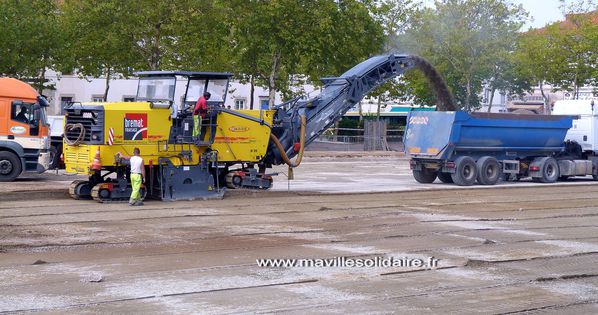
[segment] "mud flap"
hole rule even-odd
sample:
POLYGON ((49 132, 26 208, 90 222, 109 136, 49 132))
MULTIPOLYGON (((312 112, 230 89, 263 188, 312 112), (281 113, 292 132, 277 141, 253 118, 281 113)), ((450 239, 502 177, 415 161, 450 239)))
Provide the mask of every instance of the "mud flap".
POLYGON ((37 173, 42 173, 49 169, 50 167, 50 161, 51 157, 50 156, 50 152, 44 151, 39 153, 38 159, 38 163, 36 169, 37 173))

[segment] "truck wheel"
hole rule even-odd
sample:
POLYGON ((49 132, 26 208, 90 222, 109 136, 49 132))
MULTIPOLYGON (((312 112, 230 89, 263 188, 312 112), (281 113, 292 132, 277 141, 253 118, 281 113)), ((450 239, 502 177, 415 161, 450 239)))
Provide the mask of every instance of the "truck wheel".
POLYGON ((454 183, 460 186, 470 186, 474 184, 476 180, 477 176, 477 169, 475 161, 471 157, 467 156, 461 156, 455 160, 455 168, 456 172, 451 175, 454 183))
POLYGON ((551 157, 546 157, 541 160, 541 177, 539 178, 540 182, 545 183, 553 183, 557 181, 559 177, 559 170, 557 161, 551 157))
POLYGON ((57 153, 57 148, 53 146, 52 145, 48 151, 50 154, 49 168, 47 169, 52 170, 58 168, 58 164, 60 159, 59 155, 57 153))
POLYGON ((430 169, 424 168, 421 169, 423 170, 413 170, 413 175, 416 181, 420 183, 433 183, 435 180, 437 176, 437 172, 430 169))
POLYGON ((498 162, 495 157, 485 156, 476 161, 478 175, 477 176, 477 180, 479 184, 486 185, 493 185, 498 182, 502 175, 502 171, 498 162))
POLYGON ((21 174, 22 168, 20 159, 14 153, 6 151, 0 151, 0 182, 9 182, 15 179, 21 174))
POLYGON ((9 182, 15 179, 21 174, 22 168, 21 162, 17 155, 11 152, 5 151, 0 151, 0 182, 9 182))
POLYGON ((439 180, 444 183, 449 183, 447 184, 453 183, 453 181, 452 177, 450 173, 438 172, 438 174, 437 175, 439 180))

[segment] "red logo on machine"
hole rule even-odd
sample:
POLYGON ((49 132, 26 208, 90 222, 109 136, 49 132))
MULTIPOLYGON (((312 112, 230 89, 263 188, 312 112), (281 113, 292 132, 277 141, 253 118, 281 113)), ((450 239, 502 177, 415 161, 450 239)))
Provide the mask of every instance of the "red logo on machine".
POLYGON ((125 114, 124 123, 124 140, 142 140, 147 138, 147 114, 125 114))

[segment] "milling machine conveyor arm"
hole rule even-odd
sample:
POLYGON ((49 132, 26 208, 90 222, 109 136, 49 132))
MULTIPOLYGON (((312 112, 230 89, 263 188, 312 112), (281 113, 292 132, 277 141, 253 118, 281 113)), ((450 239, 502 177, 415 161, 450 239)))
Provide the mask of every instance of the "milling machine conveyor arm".
POLYGON ((304 147, 309 144, 341 118, 350 109, 362 100, 364 96, 379 86, 414 67, 420 69, 432 84, 443 109, 453 110, 454 106, 450 92, 439 73, 424 59, 417 56, 393 54, 371 57, 338 77, 322 78, 324 85, 321 92, 318 96, 305 100, 297 98, 277 106, 276 123, 271 132, 280 144, 275 144, 271 141, 265 163, 269 165, 281 164, 298 153, 296 144, 302 138, 301 131, 304 131, 304 147), (305 117, 305 126, 301 128, 301 117, 305 117), (285 149, 286 157, 279 151, 280 146, 285 149))

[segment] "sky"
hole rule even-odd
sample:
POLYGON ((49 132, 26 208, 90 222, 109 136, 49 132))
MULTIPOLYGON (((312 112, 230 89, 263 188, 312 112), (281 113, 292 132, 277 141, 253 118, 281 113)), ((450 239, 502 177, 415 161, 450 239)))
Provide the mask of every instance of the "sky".
POLYGON ((524 30, 526 30, 530 27, 537 28, 545 26, 546 24, 561 20, 564 20, 564 16, 559 6, 559 0, 513 0, 513 3, 522 4, 525 10, 529 12, 531 18, 533 18, 533 21, 529 22, 524 26, 524 30))
MULTIPOLYGON (((561 20, 564 20, 564 16, 559 6, 560 4, 558 0, 510 0, 515 4, 522 4, 524 8, 529 14, 533 21, 530 21, 523 26, 522 30, 526 31, 529 27, 538 28, 545 26, 546 24, 561 20)), ((424 0, 424 5, 433 6, 434 0, 424 0)))

